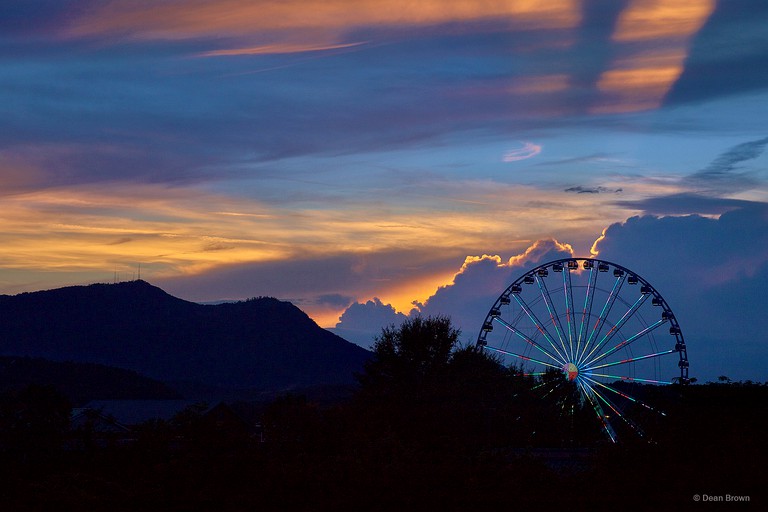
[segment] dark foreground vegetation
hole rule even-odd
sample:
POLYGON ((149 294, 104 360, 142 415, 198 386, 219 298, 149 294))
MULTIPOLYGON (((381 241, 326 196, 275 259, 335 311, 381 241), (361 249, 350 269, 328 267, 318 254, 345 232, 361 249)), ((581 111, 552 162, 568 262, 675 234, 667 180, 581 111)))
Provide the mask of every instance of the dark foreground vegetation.
POLYGON ((237 414, 237 407, 191 407, 168 421, 151 421, 135 427, 130 434, 85 427, 71 429, 69 404, 54 388, 34 385, 4 393, 0 404, 1 463, 0 498, 4 510, 424 510, 552 510, 563 506, 579 511, 591 505, 614 510, 699 509, 708 505, 694 501, 693 496, 748 496, 752 508, 764 506, 768 389, 768 385, 722 382, 661 389, 652 387, 634 390, 662 405, 668 416, 645 418, 645 438, 627 435, 619 445, 606 442, 598 424, 570 396, 567 387, 545 400, 531 390, 531 381, 473 348, 456 347, 457 333, 446 318, 417 318, 382 333, 375 347, 375 357, 366 367, 353 398, 331 406, 319 406, 300 395, 285 395, 260 410, 237 414))

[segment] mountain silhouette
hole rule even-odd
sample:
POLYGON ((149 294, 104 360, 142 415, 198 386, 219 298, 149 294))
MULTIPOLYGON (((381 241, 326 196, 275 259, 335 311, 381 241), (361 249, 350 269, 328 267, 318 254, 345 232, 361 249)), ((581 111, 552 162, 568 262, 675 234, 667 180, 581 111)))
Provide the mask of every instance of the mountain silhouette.
POLYGON ((144 281, 139 280, 121 283, 78 286, 0 297, 0 355, 35 357, 51 360, 96 363, 128 369, 157 380, 200 383, 206 386, 227 389, 253 389, 271 391, 323 385, 353 383, 355 374, 370 356, 370 352, 319 327, 302 311, 290 303, 271 298, 260 298, 214 305, 202 305, 179 299, 144 281))

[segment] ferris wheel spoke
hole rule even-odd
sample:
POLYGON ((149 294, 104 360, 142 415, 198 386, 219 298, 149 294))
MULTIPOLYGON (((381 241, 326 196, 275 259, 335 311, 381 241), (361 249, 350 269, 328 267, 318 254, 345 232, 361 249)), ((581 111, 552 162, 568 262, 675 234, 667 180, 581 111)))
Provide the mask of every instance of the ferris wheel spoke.
POLYGON ((598 418, 602 427, 612 442, 617 443, 617 438, 616 433, 608 421, 608 419, 598 401, 594 396, 594 391, 590 385, 579 379, 577 381, 582 390, 583 394, 592 407, 598 418))
MULTIPOLYGON (((517 293, 512 295, 531 321, 542 335, 559 354, 560 352, 554 347, 554 342, 549 332, 525 301, 517 293)), ((563 354, 567 353, 564 349, 563 354)), ((564 361, 567 358, 563 356, 564 361)))
POLYGON ((582 376, 585 380, 589 381, 594 384, 610 391, 622 397, 650 410, 663 416, 667 414, 663 412, 654 408, 640 400, 618 390, 613 387, 595 380, 587 376, 582 376))
POLYGON ((601 365, 584 368, 580 371, 586 372, 590 372, 592 370, 608 367, 631 363, 637 361, 650 358, 659 357, 676 352, 675 348, 666 351, 630 358, 601 365))
POLYGON ((536 280, 540 290, 540 292, 547 308, 552 323, 564 352, 567 352, 564 340, 564 330, 560 321, 559 317, 552 301, 551 296, 545 282, 536 275, 536 280))
POLYGON ((606 405, 620 418, 629 426, 632 428, 642 437, 645 435, 641 428, 638 426, 631 420, 622 413, 619 407, 612 402, 605 396, 604 396, 592 387, 592 391, 598 399, 606 405))
MULTIPOLYGON (((567 363, 559 352, 557 353, 561 357, 557 357, 545 348, 533 340, 528 336, 510 324, 499 317, 494 317, 495 320, 500 323, 511 332, 513 333, 553 360, 564 365, 567 363)), ((553 348, 557 351, 556 347, 550 342, 553 348)))
POLYGON ((510 356, 518 358, 525 361, 531 361, 542 365, 560 370, 561 367, 544 361, 538 360, 534 358, 498 348, 486 345, 484 348, 501 354, 510 356))
POLYGON ((573 294, 570 269, 565 265, 563 268, 563 281, 566 312, 566 322, 568 326, 568 338, 571 356, 572 361, 575 354, 573 345, 575 332, 575 323, 573 303, 573 294))
MULTIPOLYGON (((578 336, 579 343, 581 342, 586 334, 585 327, 589 328, 587 322, 590 317, 596 285, 597 277, 599 272, 595 270, 594 265, 590 269, 590 273, 585 299, 578 336)), ((586 339, 585 342, 585 351, 586 349, 586 339)), ((578 353, 577 358, 578 360, 578 353)))
POLYGON ((609 295, 593 327, 586 343, 587 347, 589 347, 590 343, 598 338, 604 324, 616 300, 617 299, 625 278, 625 274, 621 274, 616 279, 609 295))
POLYGON ((613 338, 623 326, 645 302, 650 295, 648 294, 641 294, 635 302, 624 314, 617 323, 612 326, 610 330, 606 333, 600 341, 596 343, 590 352, 579 360, 579 363, 586 361, 597 351, 599 350, 613 338))
MULTIPOLYGON (((586 368, 604 359, 622 348, 627 346, 638 339, 648 334, 667 321, 667 319, 663 318, 646 327, 618 344, 607 351, 593 358, 584 364, 586 368)), ((592 367, 594 368, 600 368, 599 367, 592 367)))

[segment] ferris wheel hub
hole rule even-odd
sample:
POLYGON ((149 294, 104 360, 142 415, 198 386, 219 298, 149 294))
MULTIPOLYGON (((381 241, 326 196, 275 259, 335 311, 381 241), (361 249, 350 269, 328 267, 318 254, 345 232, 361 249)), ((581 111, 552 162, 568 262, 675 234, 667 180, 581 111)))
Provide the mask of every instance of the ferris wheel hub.
POLYGON ((563 367, 563 371, 564 371, 569 381, 574 381, 577 377, 579 373, 578 367, 573 363, 568 363, 563 367))

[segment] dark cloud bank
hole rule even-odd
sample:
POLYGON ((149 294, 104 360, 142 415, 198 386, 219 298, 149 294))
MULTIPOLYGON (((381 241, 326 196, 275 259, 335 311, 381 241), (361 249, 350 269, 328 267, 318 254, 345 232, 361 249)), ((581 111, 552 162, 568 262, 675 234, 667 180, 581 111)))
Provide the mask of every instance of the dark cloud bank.
MULTIPOLYGON (((722 374, 737 379, 767 380, 768 354, 768 297, 765 292, 768 281, 768 205, 759 203, 732 203, 733 209, 716 218, 693 215, 660 217, 649 215, 633 217, 610 226, 596 245, 600 258, 628 267, 652 283, 672 307, 683 329, 689 349, 691 375, 703 380, 713 380, 722 374)), ((442 287, 419 308, 423 314, 448 314, 463 331, 463 341, 473 342, 490 307, 501 292, 526 269, 553 259, 569 256, 550 241, 538 242, 538 250, 507 264, 489 257, 466 263, 452 284, 442 287)), ((336 330, 349 336, 351 340, 367 346, 383 325, 398 323, 404 318, 385 303, 375 300, 364 304, 354 304, 345 312, 336 330)))

